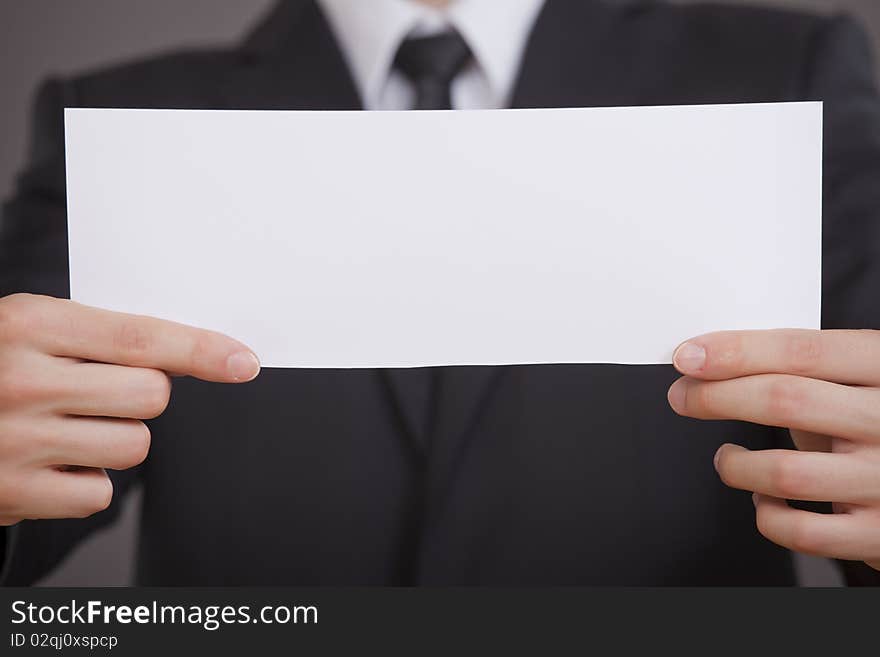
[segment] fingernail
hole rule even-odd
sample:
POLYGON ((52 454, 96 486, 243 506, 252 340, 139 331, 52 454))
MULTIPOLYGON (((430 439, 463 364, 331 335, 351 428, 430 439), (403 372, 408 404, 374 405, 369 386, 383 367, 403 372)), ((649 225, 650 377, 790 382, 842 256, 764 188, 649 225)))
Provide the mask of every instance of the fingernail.
POLYGON ((686 399, 686 383, 680 379, 669 388, 667 396, 668 401, 673 410, 679 413, 684 411, 686 399))
POLYGON ((242 351, 232 354, 227 360, 227 370, 231 378, 238 382, 246 382, 255 378, 258 374, 260 370, 260 364, 258 359, 252 352, 246 351, 242 351))
POLYGON ((753 493, 752 497, 752 501, 754 506, 757 507, 758 501, 758 493, 753 493))
POLYGON ((697 373, 702 369, 705 364, 706 358, 706 350, 701 346, 690 342, 686 342, 677 349, 673 357, 673 361, 678 370, 686 374, 692 374, 697 373))
POLYGON ((723 445, 719 447, 714 456, 713 460, 713 464, 716 471, 718 470, 720 457, 721 453, 725 446, 723 445))

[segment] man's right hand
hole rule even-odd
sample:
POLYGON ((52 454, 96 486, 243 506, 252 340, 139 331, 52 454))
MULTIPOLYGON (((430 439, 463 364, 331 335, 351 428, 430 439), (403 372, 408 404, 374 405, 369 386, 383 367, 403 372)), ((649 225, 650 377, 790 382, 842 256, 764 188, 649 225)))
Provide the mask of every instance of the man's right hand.
POLYGON ((116 313, 48 297, 17 294, 0 299, 0 525, 10 525, 24 519, 85 517, 108 507, 113 494, 112 485, 104 469, 130 469, 144 460, 150 447, 150 432, 142 421, 159 416, 168 405, 171 389, 169 374, 190 375, 207 381, 233 383, 251 381, 260 370, 258 359, 245 345, 220 334, 153 318, 116 313))

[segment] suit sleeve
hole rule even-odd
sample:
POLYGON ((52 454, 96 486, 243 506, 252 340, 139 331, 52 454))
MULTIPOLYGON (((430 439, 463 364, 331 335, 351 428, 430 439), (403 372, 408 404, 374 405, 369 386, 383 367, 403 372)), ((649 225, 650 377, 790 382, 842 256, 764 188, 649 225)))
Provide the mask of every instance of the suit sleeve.
MULTIPOLYGON (((807 98, 824 101, 825 128, 823 250, 823 328, 880 328, 880 98, 875 81, 874 56, 868 37, 858 23, 844 15, 827 20, 814 39, 806 81, 807 98)), ((849 585, 880 585, 880 573, 862 563, 840 562, 849 585)))
MULTIPOLYGON (((12 198, 3 205, 0 217, 0 296, 21 292, 44 294, 59 297, 69 297, 63 111, 64 107, 77 105, 72 83, 49 81, 39 89, 34 106, 30 145, 26 167, 18 178, 12 198)), ((40 521, 25 521, 13 527, 0 529, 0 585, 26 585, 32 583, 50 571, 72 547, 90 532, 113 521, 118 514, 120 499, 136 477, 136 470, 111 474, 115 490, 114 501, 108 509, 86 520, 40 521)))

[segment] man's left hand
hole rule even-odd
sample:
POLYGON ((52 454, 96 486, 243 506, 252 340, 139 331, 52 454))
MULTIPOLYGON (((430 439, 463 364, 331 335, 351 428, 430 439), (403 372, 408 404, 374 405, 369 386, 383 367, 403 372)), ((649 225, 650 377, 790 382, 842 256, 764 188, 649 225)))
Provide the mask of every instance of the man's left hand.
POLYGON ((723 332, 696 337, 679 346, 674 355, 675 368, 684 375, 671 386, 668 395, 670 405, 680 415, 707 420, 739 420, 789 429, 797 450, 775 449, 754 452, 737 445, 724 444, 715 455, 715 466, 725 485, 753 492, 758 530, 773 542, 798 552, 840 559, 863 561, 880 571, 880 331, 850 331, 772 330, 723 332), (833 502, 834 514, 820 514, 792 508, 785 500, 833 502))

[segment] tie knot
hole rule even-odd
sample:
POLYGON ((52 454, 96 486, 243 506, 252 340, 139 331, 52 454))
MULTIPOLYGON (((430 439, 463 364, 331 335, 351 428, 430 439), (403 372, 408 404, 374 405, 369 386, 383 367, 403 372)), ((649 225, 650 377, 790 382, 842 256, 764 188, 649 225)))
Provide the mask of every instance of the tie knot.
POLYGON ((409 38, 400 45, 395 61, 395 67, 415 85, 431 82, 448 86, 467 64, 471 58, 471 52, 464 38, 456 31, 452 31, 428 37, 409 38))

